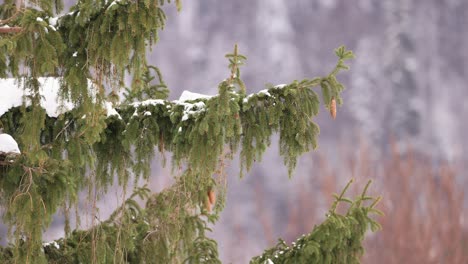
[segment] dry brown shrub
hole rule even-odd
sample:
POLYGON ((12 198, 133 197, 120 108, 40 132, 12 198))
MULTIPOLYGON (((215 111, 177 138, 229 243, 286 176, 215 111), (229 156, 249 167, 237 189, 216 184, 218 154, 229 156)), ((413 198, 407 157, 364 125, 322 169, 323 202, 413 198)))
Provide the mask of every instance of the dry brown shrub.
MULTIPOLYGON (((273 229, 268 217, 260 217, 268 241, 278 235, 290 242, 302 234, 311 231, 313 226, 323 221, 326 210, 332 203, 332 193, 341 190, 346 182, 353 176, 357 181, 349 195, 353 196, 371 178, 374 182, 370 189, 372 194, 383 195, 383 199, 378 207, 386 216, 377 218, 384 228, 380 231, 368 235, 364 244, 366 251, 362 263, 468 263, 468 230, 464 220, 467 215, 463 177, 467 174, 448 162, 435 162, 430 158, 407 149, 404 153, 393 146, 391 152, 377 158, 366 146, 357 150, 345 152, 341 151, 342 155, 337 163, 331 166, 324 157, 314 158, 314 175, 298 181, 295 190, 290 190, 289 203, 284 210, 288 217, 287 228, 279 234, 273 229)), ((260 205, 269 199, 257 188, 256 203, 260 205)), ((258 211, 262 214, 271 214, 271 212, 258 211)))
POLYGON ((429 158, 418 155, 410 151, 403 155, 396 150, 384 161, 383 168, 377 179, 384 198, 380 208, 387 214, 380 221, 383 228, 380 232, 368 238, 365 244, 367 252, 364 263, 468 263, 468 234, 464 218, 466 217, 464 188, 462 182, 463 172, 458 171, 456 167, 445 162, 436 165, 429 158))

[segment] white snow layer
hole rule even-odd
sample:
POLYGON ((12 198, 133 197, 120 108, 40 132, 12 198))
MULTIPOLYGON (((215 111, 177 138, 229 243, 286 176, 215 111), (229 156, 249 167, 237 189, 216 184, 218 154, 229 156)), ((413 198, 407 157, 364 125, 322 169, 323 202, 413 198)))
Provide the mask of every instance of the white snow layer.
POLYGON ((284 86, 287 86, 287 84, 286 84, 280 84, 273 87, 279 89, 286 87, 284 86))
MULTIPOLYGON (((55 117, 74 108, 74 105, 68 100, 59 101, 58 94, 60 86, 60 79, 51 77, 43 77, 37 79, 41 85, 40 89, 41 99, 41 107, 43 107, 49 117, 55 117)), ((28 95, 28 92, 24 90, 21 84, 15 78, 9 78, 5 79, 0 79, 0 91, 2 94, 0 97, 0 117, 11 108, 21 106, 24 98, 28 95)), ((107 111, 107 116, 116 115, 120 117, 117 112, 108 101, 104 106, 107 111)), ((25 101, 26 105, 30 105, 31 102, 25 101)))
MULTIPOLYGON (((70 110, 73 108, 73 104, 68 101, 64 101, 61 105, 58 101, 58 91, 60 87, 59 79, 47 77, 45 78, 38 78, 41 85, 40 92, 42 96, 41 101, 41 106, 45 109, 48 116, 55 117, 62 113, 70 110)), ((11 108, 21 106, 23 102, 23 97, 28 94, 14 78, 9 78, 7 79, 0 79, 0 84, 2 95, 0 98, 0 117, 11 108)), ((27 102, 28 106, 29 102, 27 102)))
POLYGON ((17 143, 14 139, 13 137, 8 134, 0 134, 0 153, 13 153, 20 154, 20 151, 17 143))
POLYGON ((50 26, 56 27, 57 25, 57 24, 59 17, 51 17, 53 18, 49 18, 48 21, 50 26))
MULTIPOLYGON (((40 92, 42 97, 40 103, 49 117, 56 117, 65 112, 72 110, 75 106, 68 100, 59 101, 58 94, 60 86, 60 79, 49 77, 38 78, 41 85, 40 92)), ((2 95, 0 98, 0 117, 11 108, 20 106, 23 104, 23 100, 28 93, 23 88, 21 84, 15 78, 9 78, 5 79, 0 79, 0 91, 2 95)), ((184 90, 178 100, 172 102, 184 106, 184 113, 182 119, 184 121, 204 111, 206 106, 203 102, 191 103, 186 103, 186 101, 191 101, 199 99, 209 99, 213 97, 212 95, 205 95, 184 90)), ((136 108, 140 106, 164 104, 165 100, 155 99, 151 99, 146 101, 131 103, 136 108)), ((117 111, 112 106, 111 102, 105 102, 104 107, 107 111, 107 117, 114 116, 121 118, 117 111)), ((267 89, 263 89, 256 94, 264 94, 266 96, 271 96, 267 89)), ((250 98, 255 94, 249 94, 242 102, 247 103, 250 98)), ((285 87, 285 84, 281 84, 274 87, 278 89, 285 87)), ((26 101, 26 105, 30 105, 30 102, 26 101)), ((167 106, 169 109, 170 105, 167 106)))
POLYGON ((161 99, 150 99, 143 101, 139 102, 135 102, 131 104, 132 106, 136 108, 142 106, 154 105, 163 104, 165 103, 165 101, 161 99))
POLYGON ((271 95, 268 91, 267 89, 262 89, 264 90, 259 91, 258 94, 265 94, 267 96, 271 96, 271 95))
POLYGON ((55 248, 60 249, 60 245, 55 241, 51 241, 53 242, 47 242, 43 243, 44 248, 46 246, 53 245, 55 248))
POLYGON ((189 119, 192 116, 196 116, 202 112, 204 112, 206 107, 205 103, 203 102, 197 102, 193 104, 187 103, 179 103, 179 104, 184 106, 184 110, 183 115, 181 121, 185 121, 189 119))
POLYGON ((115 5, 116 4, 122 2, 119 0, 114 0, 116 1, 112 1, 110 5, 109 5, 107 9, 108 9, 115 5))
POLYGON ((113 116, 117 116, 120 120, 121 118, 121 117, 118 112, 117 112, 115 108, 112 107, 112 103, 108 102, 105 102, 104 104, 106 109, 107 115, 107 117, 113 116))
POLYGON ((196 93, 195 93, 188 91, 184 90, 181 95, 178 101, 183 102, 190 100, 203 99, 208 99, 213 97, 213 96, 196 93))

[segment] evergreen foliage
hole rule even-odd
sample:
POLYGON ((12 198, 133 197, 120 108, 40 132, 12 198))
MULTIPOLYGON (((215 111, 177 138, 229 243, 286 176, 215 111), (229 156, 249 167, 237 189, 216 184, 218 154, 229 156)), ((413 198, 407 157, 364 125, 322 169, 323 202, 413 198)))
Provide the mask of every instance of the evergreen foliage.
POLYGON ((360 258, 364 252, 364 250, 361 243, 369 226, 373 232, 381 228, 379 224, 369 216, 372 214, 384 215, 382 212, 374 208, 382 197, 375 198, 367 196, 366 192, 371 182, 369 181, 365 187, 361 195, 354 200, 344 197, 346 191, 352 182, 352 179, 346 186, 340 195, 334 194, 335 201, 327 215, 327 219, 322 223, 314 228, 311 233, 304 235, 288 246, 284 240, 280 239, 278 244, 274 248, 268 249, 260 256, 253 258, 250 263, 253 264, 268 263, 269 260, 275 263, 350 263, 360 263, 360 258), (347 213, 343 215, 336 212, 336 208, 340 202, 348 203, 349 207, 347 213), (373 203, 365 207, 362 203, 368 201, 373 203))
MULTIPOLYGON (((142 1, 120 0, 111 1, 81 0, 64 16, 52 17, 63 8, 60 1, 38 0, 18 9, 13 0, 7 0, 0 8, 0 16, 12 18, 0 22, 11 27, 20 27, 21 31, 3 35, 0 41, 0 77, 13 76, 26 93, 25 103, 0 115, 0 127, 4 132, 15 136, 22 153, 10 163, 0 165, 0 203, 4 212, 4 220, 9 226, 11 246, 1 249, 0 260, 4 263, 218 263, 217 243, 207 237, 208 223, 215 223, 224 206, 225 196, 223 158, 232 159, 237 152, 240 156, 241 175, 250 169, 253 163, 260 160, 275 133, 279 133, 280 153, 291 175, 300 155, 316 147, 319 129, 312 119, 318 114, 320 102, 318 94, 311 88, 321 86, 323 104, 329 108, 333 100, 342 104, 340 95, 344 87, 335 77, 341 69, 348 69, 344 62, 354 55, 343 47, 337 48, 338 63, 329 75, 275 86, 247 96, 239 69, 246 59, 235 46, 234 53, 226 55, 232 75, 219 84, 217 96, 183 101, 169 101, 167 87, 158 68, 147 64, 146 50, 157 42, 159 30, 163 29, 166 17, 161 7, 166 1, 148 0, 142 1), (160 151, 164 163, 164 153, 172 153, 172 168, 176 175, 176 184, 158 194, 151 194, 146 187, 134 189, 130 198, 107 219, 88 230, 71 230, 69 214, 66 213, 65 237, 49 244, 42 244, 42 231, 51 224, 52 216, 62 209, 67 212, 78 205, 79 192, 87 190, 89 201, 94 201, 116 181, 126 192, 130 183, 137 186, 150 178, 150 161, 155 157, 155 148, 160 151), (60 97, 73 103, 74 108, 55 117, 48 116, 40 104, 41 97, 39 77, 52 76, 61 80, 60 97), (207 192, 214 190, 219 195, 212 211, 207 192), (125 73, 133 77, 130 87, 124 87, 125 73), (121 88, 127 89, 123 100, 118 95, 121 88), (112 103, 116 113, 105 110, 112 103), (141 207, 139 201, 147 202, 141 207)), ((323 225, 336 230, 348 230, 354 244, 349 250, 338 247, 340 253, 355 258, 367 224, 376 224, 364 217, 373 207, 362 207, 355 202, 349 216, 341 217, 333 213, 323 225)), ((175 2, 180 10, 180 1, 175 2)))

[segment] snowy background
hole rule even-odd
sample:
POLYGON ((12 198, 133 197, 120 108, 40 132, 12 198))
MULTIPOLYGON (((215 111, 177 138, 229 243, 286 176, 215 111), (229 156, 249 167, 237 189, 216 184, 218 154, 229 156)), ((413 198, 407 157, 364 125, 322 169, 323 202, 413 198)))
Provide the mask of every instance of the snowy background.
POLYGON ((227 1, 204 0, 200 1, 185 1, 183 11, 178 15, 173 8, 168 8, 168 23, 152 56, 152 62, 161 68, 174 97, 178 97, 182 90, 189 89, 196 92, 215 93, 217 84, 228 75, 224 54, 232 50, 234 43, 238 43, 242 53, 248 56, 247 66, 243 68, 242 75, 250 93, 263 89, 266 83, 282 83, 326 73, 333 67, 336 60, 332 50, 342 44, 353 50, 358 58, 352 62, 352 70, 340 76, 349 89, 344 94, 345 104, 344 109, 339 109, 337 122, 331 122, 326 115, 319 118, 322 130, 321 140, 351 139, 349 133, 358 134, 381 147, 385 148, 391 135, 399 141, 411 141, 420 151, 433 154, 442 159, 454 159, 466 156, 468 138, 462 138, 466 123, 459 121, 468 119, 468 104, 463 100, 468 94, 467 84, 468 68, 468 35, 466 29, 468 22, 468 2, 460 0, 397 0, 393 1, 371 0, 343 1, 335 0, 251 0, 227 1))
MULTIPOLYGON (((339 168, 339 155, 353 154, 354 149, 361 144, 369 145, 370 161, 379 163, 393 143, 401 147, 409 146, 436 164, 444 161, 463 164, 468 161, 468 137, 464 137, 468 128, 468 86, 468 0, 249 0, 225 1, 214 0, 184 1, 182 12, 177 13, 173 4, 165 7, 168 17, 167 24, 151 54, 150 62, 160 68, 171 91, 170 99, 177 99, 184 90, 208 94, 216 94, 218 82, 229 76, 225 54, 232 51, 235 43, 239 44, 240 52, 248 57, 247 65, 240 69, 249 94, 264 89, 266 83, 288 83, 296 79, 309 78, 328 73, 334 66, 336 59, 333 49, 343 44, 356 53, 356 59, 351 63, 351 71, 338 75, 348 89, 343 94, 344 106, 338 109, 337 119, 333 121, 323 106, 317 121, 321 129, 318 150, 303 157, 292 180, 287 180, 287 171, 278 155, 278 147, 274 143, 260 163, 242 180, 237 177, 237 161, 230 163, 228 200, 227 206, 212 235, 217 239, 221 256, 225 263, 247 263, 251 256, 260 254, 262 249, 273 245, 277 237, 293 238, 301 234, 291 231, 291 216, 285 213, 292 207, 298 206, 297 193, 304 192, 313 200, 316 189, 301 189, 302 183, 312 181, 324 173, 316 161, 317 157, 324 157, 339 168)), ((157 159, 154 163, 153 189, 159 190, 170 184, 169 170, 160 168, 157 159)), ((47 235, 48 239, 61 235, 61 218, 59 217, 47 235)), ((342 186, 351 176, 342 168, 337 187, 342 186)), ((121 202, 115 199, 120 196, 117 191, 101 202, 107 204, 121 202)), ((309 202, 325 210, 328 204, 309 202)), ((112 210, 102 207, 102 218, 112 210)))

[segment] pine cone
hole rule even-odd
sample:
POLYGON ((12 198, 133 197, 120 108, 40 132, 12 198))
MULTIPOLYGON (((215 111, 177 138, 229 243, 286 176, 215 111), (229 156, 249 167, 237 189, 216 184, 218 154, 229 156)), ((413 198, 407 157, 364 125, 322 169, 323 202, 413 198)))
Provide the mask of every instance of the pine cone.
POLYGON ((205 208, 208 212, 209 214, 211 211, 211 204, 208 196, 205 200, 205 208))
POLYGON ((337 112, 336 105, 336 101, 334 97, 332 97, 330 104, 330 113, 333 119, 337 118, 336 117, 337 112))
POLYGON ((211 205, 215 205, 214 204, 216 200, 216 195, 214 191, 213 190, 209 190, 211 191, 208 191, 208 195, 209 201, 211 205))

